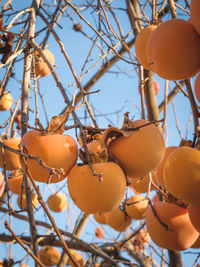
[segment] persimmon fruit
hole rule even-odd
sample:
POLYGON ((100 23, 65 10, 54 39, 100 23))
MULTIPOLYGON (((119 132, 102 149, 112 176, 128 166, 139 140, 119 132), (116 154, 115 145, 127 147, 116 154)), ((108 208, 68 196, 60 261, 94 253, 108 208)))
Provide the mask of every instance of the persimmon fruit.
POLYGON ((199 73, 196 78, 194 86, 194 90, 196 98, 197 98, 198 102, 200 102, 200 73, 199 73))
MULTIPOLYGON (((20 175, 16 176, 18 175, 14 176, 16 175, 11 175, 11 177, 8 177, 7 183, 8 185, 9 190, 13 192, 13 193, 18 195, 21 194, 22 188, 23 179, 23 175, 20 175)), ((23 193, 25 192, 25 188, 23 188, 23 193)))
POLYGON ((50 246, 43 246, 39 252, 39 257, 42 263, 46 266, 53 266, 58 264, 60 260, 60 254, 59 250, 54 247, 50 246))
MULTIPOLYGON (((38 157, 50 168, 62 169, 64 171, 58 176, 53 174, 49 180, 50 173, 48 170, 41 166, 39 164, 36 160, 28 158, 26 161, 28 167, 31 175, 33 179, 39 182, 44 182, 57 183, 63 180, 67 176, 69 171, 76 163, 78 156, 78 149, 77 145, 75 141, 72 137, 68 135, 52 134, 48 134, 42 135, 41 131, 33 130, 24 134, 21 140, 20 146, 22 150, 24 146, 30 155, 38 157)), ((22 158, 21 160, 23 169, 25 168, 22 158)))
POLYGON ((105 217, 107 225, 108 225, 115 230, 119 232, 122 232, 126 230, 130 227, 131 223, 131 219, 128 214, 127 214, 119 208, 113 210, 109 212, 107 212, 105 213, 105 217))
MULTIPOLYGON (((43 59, 41 55, 40 55, 38 51, 36 51, 34 52, 35 58, 35 69, 36 77, 43 77, 49 75, 51 72, 47 64, 43 59)), ((53 54, 48 49, 44 49, 43 52, 48 59, 53 66, 55 62, 55 60, 53 54)))
POLYGON ((198 33, 199 35, 200 33, 200 16, 199 18, 200 10, 200 4, 199 0, 191 0, 190 7, 190 11, 191 17, 190 15, 191 22, 195 29, 198 33))
POLYGON ((188 205, 188 209, 189 217, 193 226, 194 226, 196 230, 200 233, 200 205, 190 205, 192 204, 188 205))
POLYGON ((104 237, 104 232, 102 227, 97 227, 95 230, 95 236, 100 239, 104 237))
POLYGON ((136 130, 132 131, 132 133, 127 137, 121 136, 111 141, 108 145, 110 154, 119 162, 126 172, 127 176, 132 178, 136 178, 141 177, 145 175, 155 168, 161 161, 164 155, 165 147, 164 140, 162 135, 158 128, 154 124, 144 125, 149 123, 149 121, 143 120, 137 120, 132 123, 132 127, 144 126, 136 130))
POLYGON ((4 92, 4 93, 0 100, 0 111, 2 111, 9 110, 12 106, 12 101, 13 103, 12 99, 13 101, 11 94, 7 92, 4 92))
MULTIPOLYGON (((132 178, 128 177, 130 178, 129 180, 131 185, 134 189, 136 192, 141 193, 146 193, 148 190, 149 179, 149 175, 148 174, 140 178, 132 178)), ((153 171, 151 171, 152 178, 153 182, 157 185, 157 181, 154 169, 153 171)), ((154 190, 154 188, 155 187, 151 186, 150 190, 154 190)))
POLYGON ((53 194, 48 197, 47 204, 50 210, 56 212, 62 212, 67 207, 68 203, 67 199, 65 194, 58 192, 53 194))
POLYGON ((170 147, 166 147, 164 156, 162 160, 158 166, 157 166, 155 170, 156 174, 157 183, 161 186, 162 186, 163 189, 167 189, 166 188, 164 180, 164 169, 166 161, 171 152, 172 152, 177 148, 179 147, 173 146, 168 146, 170 147))
POLYGON ((140 31, 140 32, 137 36, 135 43, 135 48, 136 56, 139 62, 145 69, 150 70, 151 70, 151 65, 150 67, 149 63, 147 59, 146 50, 146 45, 148 40, 152 33, 157 27, 156 25, 149 25, 140 31))
MULTIPOLYGON (((153 80, 154 87, 155 93, 157 96, 160 91, 160 87, 159 83, 155 80, 153 80)), ((139 94, 141 94, 141 87, 138 88, 139 94)))
POLYGON ((112 162, 104 162, 102 163, 96 163, 92 165, 96 173, 102 173, 102 181, 99 180, 98 176, 94 176, 89 166, 88 165, 76 166, 71 169, 69 173, 67 181, 69 193, 72 199, 77 206, 83 211, 87 213, 97 213, 106 212, 117 208, 120 204, 124 196, 126 188, 126 181, 124 173, 122 169, 116 163, 112 162))
POLYGON ((106 224, 106 219, 105 221, 104 213, 94 213, 93 216, 96 221, 97 222, 101 224, 106 224))
MULTIPOLYGON (((80 267, 83 267, 84 265, 84 259, 82 255, 82 254, 79 253, 74 251, 75 250, 71 250, 71 255, 72 253, 73 257, 80 267)), ((73 267, 75 267, 75 265, 73 263, 70 258, 68 258, 67 265, 69 265, 73 267)))
MULTIPOLYGON (((26 207, 26 194, 20 194, 19 196, 18 194, 17 200, 17 204, 20 209, 24 210, 26 207)), ((32 204, 33 208, 36 208, 38 204, 38 200, 37 195, 32 192, 32 204)))
POLYGON ((192 24, 187 21, 180 19, 171 19, 173 20, 168 20, 162 23, 153 31, 148 40, 146 46, 146 50, 147 58, 152 70, 156 73, 161 77, 168 80, 176 80, 187 79, 192 77, 197 74, 200 68, 200 37, 194 28, 192 24))
POLYGON ((178 251, 185 250, 190 247, 197 239, 199 235, 198 231, 194 228, 190 220, 187 209, 174 204, 165 202, 158 201, 153 204, 154 212, 151 206, 149 206, 147 211, 146 220, 147 232, 149 233, 150 237, 154 243, 158 245, 159 247, 178 251))
POLYGON ((199 196, 200 188, 200 151, 197 150, 191 147, 186 146, 182 146, 173 151, 169 156, 166 161, 164 171, 164 182, 167 190, 177 198, 182 200, 190 204, 200 204, 200 194, 199 196))
POLYGON ((138 194, 131 197, 126 200, 125 199, 125 203, 131 203, 136 202, 136 203, 129 205, 127 205, 125 204, 125 210, 129 216, 133 219, 140 220, 144 219, 146 216, 146 214, 148 206, 148 200, 143 197, 142 195, 138 194))
MULTIPOLYGON (((3 168, 4 168, 3 159, 4 158, 5 165, 5 169, 8 170, 13 170, 21 168, 20 160, 18 154, 17 154, 6 149, 4 149, 4 157, 3 154, 3 148, 0 148, 0 167, 3 168)), ((19 146, 21 139, 20 137, 11 137, 13 138, 4 139, 3 138, 2 143, 16 150, 19 149, 19 146)))

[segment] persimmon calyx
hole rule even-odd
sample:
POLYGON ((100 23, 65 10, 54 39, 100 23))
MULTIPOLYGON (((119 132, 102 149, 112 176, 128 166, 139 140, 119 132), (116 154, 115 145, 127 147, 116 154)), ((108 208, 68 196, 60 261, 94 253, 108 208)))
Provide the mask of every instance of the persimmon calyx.
POLYGON ((193 141, 189 140, 186 140, 182 138, 180 142, 179 147, 183 146, 187 146, 192 147, 193 145, 193 141))

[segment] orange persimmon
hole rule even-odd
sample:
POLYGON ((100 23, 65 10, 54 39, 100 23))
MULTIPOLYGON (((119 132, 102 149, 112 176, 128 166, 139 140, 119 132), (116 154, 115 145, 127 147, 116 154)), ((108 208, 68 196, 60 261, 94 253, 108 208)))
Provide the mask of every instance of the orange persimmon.
POLYGON ((147 232, 149 233, 150 237, 154 243, 156 243, 159 247, 179 251, 184 250, 192 246, 199 236, 199 232, 194 228, 190 220, 187 209, 174 204, 165 202, 158 201, 153 204, 154 212, 151 206, 149 206, 147 211, 146 220, 147 232))
MULTIPOLYGON (((8 188, 15 194, 19 194, 17 195, 21 194, 23 180, 23 176, 22 174, 17 176, 16 174, 16 176, 12 174, 9 178, 8 176, 7 185, 8 183, 8 188)), ((25 188, 23 188, 23 193, 25 192, 25 188)))
MULTIPOLYGON (((39 131, 33 130, 24 134, 21 140, 20 146, 22 150, 24 146, 24 148, 30 155, 38 157, 50 168, 62 169, 64 171, 57 177, 54 173, 51 177, 49 181, 51 183, 57 183, 63 180, 67 176, 69 171, 76 163, 78 156, 78 149, 77 145, 75 141, 72 137, 68 135, 52 134, 43 134, 39 131)), ((31 175, 33 179, 37 181, 46 183, 50 175, 49 171, 43 167, 39 165, 37 161, 33 159, 27 158, 26 163, 29 169, 31 175)), ((26 168, 25 167, 23 162, 21 158, 22 168, 26 168)))
POLYGON ((117 231, 122 232, 126 230, 130 227, 131 223, 131 219, 128 214, 126 214, 122 209, 121 211, 120 207, 109 212, 106 212, 104 216, 105 216, 106 223, 112 228, 117 231))
POLYGON ((9 92, 4 92, 3 96, 0 98, 0 111, 4 111, 10 109, 12 106, 12 99, 13 101, 11 94, 7 93, 9 92))
POLYGON ((43 246, 41 250, 39 252, 39 257, 42 263, 46 266, 53 266, 58 264, 60 260, 60 254, 59 250, 54 247, 50 246, 43 246))
POLYGON ((94 213, 93 216, 96 221, 97 222, 101 224, 106 224, 105 217, 104 218, 104 213, 94 213))
POLYGON ((67 181, 69 193, 72 199, 77 206, 83 211, 87 213, 93 213, 104 212, 112 210, 119 206, 124 196, 126 188, 126 181, 124 173, 122 169, 116 163, 112 162, 105 162, 101 163, 96 163, 92 165, 96 173, 102 173, 102 180, 100 181, 98 176, 93 175, 92 171, 88 165, 76 166, 71 169, 69 173, 67 181))
POLYGON ((146 213, 148 206, 148 200, 143 197, 142 195, 136 194, 138 195, 135 195, 126 200, 125 199, 125 203, 131 204, 129 203, 134 203, 134 204, 129 205, 125 205, 125 210, 129 216, 133 219, 140 220, 144 219, 146 217, 146 213), (135 203, 133 202, 137 202, 135 203))
POLYGON ((55 193, 49 196, 47 202, 48 206, 51 211, 58 212, 62 212, 67 207, 68 203, 67 199, 65 194, 58 192, 56 193, 55 193))
MULTIPOLYGON (((26 208, 26 194, 20 194, 19 196, 18 194, 17 200, 17 204, 19 208, 23 210, 24 209, 26 208)), ((32 192, 32 204, 33 208, 36 208, 38 204, 38 200, 37 195, 32 192)))
MULTIPOLYGON (((50 70, 47 64, 43 59, 42 56, 37 52, 39 51, 35 51, 34 53, 35 57, 35 69, 36 77, 43 77, 49 75, 51 71, 50 70)), ((53 66, 55 61, 53 54, 47 49, 44 49, 43 52, 48 59, 53 66)))

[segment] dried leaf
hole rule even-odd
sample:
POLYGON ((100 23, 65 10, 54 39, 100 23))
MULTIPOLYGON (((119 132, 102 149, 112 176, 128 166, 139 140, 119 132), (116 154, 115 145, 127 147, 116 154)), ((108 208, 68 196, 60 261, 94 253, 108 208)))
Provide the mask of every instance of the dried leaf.
POLYGON ((71 112, 74 108, 75 107, 69 106, 68 106, 66 110, 60 115, 56 116, 53 116, 48 126, 47 133, 60 134, 62 134, 64 131, 65 124, 68 119, 69 116, 71 112))

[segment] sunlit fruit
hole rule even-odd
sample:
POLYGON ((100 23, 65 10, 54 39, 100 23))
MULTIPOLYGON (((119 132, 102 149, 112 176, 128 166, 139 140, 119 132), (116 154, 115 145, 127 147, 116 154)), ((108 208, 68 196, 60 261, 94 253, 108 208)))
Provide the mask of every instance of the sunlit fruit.
POLYGON ((163 202, 159 201, 154 203, 153 208, 154 206, 154 212, 151 206, 148 207, 146 218, 146 222, 147 230, 153 242, 159 246, 159 247, 179 251, 184 250, 192 246, 197 239, 199 235, 198 231, 194 228, 190 220, 187 209, 176 205, 171 203, 163 202))
MULTIPOLYGON (((132 180, 129 176, 130 179, 129 180, 131 184, 131 185, 135 190, 135 191, 140 193, 144 193, 148 191, 149 177, 148 173, 147 175, 144 176, 140 178, 132 178, 132 180)), ((157 180, 155 175, 155 171, 154 170, 151 172, 152 180, 157 186, 157 180)), ((150 189, 150 190, 154 190, 155 189, 152 185, 150 189)))
POLYGON ((200 205, 190 205, 192 204, 188 205, 188 211, 191 222, 197 231, 200 232, 200 205))
POLYGON ((190 6, 191 22, 197 32, 200 34, 200 16, 199 18, 200 10, 200 4, 199 0, 191 0, 190 6))
POLYGON ((55 193, 49 196, 47 202, 48 206, 51 211, 58 212, 62 212, 67 207, 68 203, 67 199, 65 194, 58 192, 56 193, 55 193))
POLYGON ((97 227, 95 230, 95 236, 100 239, 101 238, 105 237, 104 236, 104 232, 102 227, 97 227))
MULTIPOLYGON (((62 169, 63 173, 58 176, 54 174, 50 176, 50 172, 42 166, 36 160, 28 158, 26 161, 28 167, 31 175, 33 179, 40 182, 44 182, 57 183, 63 180, 67 176, 69 171, 76 163, 78 155, 78 149, 77 145, 75 141, 72 137, 67 135, 51 134, 42 135, 41 131, 34 130, 28 132, 23 135, 20 145, 21 148, 25 147, 26 150, 30 155, 39 157, 48 167, 58 169, 62 169)), ((25 168, 23 161, 21 159, 22 163, 22 168, 25 168)))
POLYGON ((191 147, 186 146, 182 146, 173 151, 169 156, 165 164, 164 173, 164 180, 167 190, 177 198, 181 199, 186 202, 190 204, 200 204, 200 193, 199 195, 200 189, 200 151, 197 150, 191 147))
POLYGON ((93 216, 96 221, 97 222, 101 224, 106 224, 105 217, 104 218, 104 213, 94 213, 93 216))
POLYGON ((13 103, 12 99, 13 100, 11 95, 7 92, 4 92, 3 96, 0 98, 0 111, 2 111, 10 109, 12 106, 12 101, 13 103))
POLYGON ((116 163, 112 162, 105 162, 103 163, 97 163, 93 164, 94 171, 98 174, 102 174, 102 180, 101 182, 98 176, 94 176, 89 166, 88 165, 76 166, 71 169, 68 176, 68 181, 67 179, 69 193, 72 199, 77 206, 83 211, 87 213, 93 213, 104 212, 112 210, 119 206, 124 196, 126 188, 126 181, 124 173, 122 169, 116 163))
MULTIPOLYGON (((7 170, 13 170, 21 168, 20 160, 18 154, 17 154, 6 149, 0 148, 0 167, 3 168, 4 168, 3 160, 4 158, 5 168, 7 170), (3 152, 4 150, 4 154, 3 152)), ((16 150, 19 149, 19 144, 21 140, 21 138, 17 137, 13 137, 9 139, 4 139, 3 138, 2 143, 16 150)))
POLYGON ((5 186, 4 175, 3 176, 2 172, 0 172, 0 197, 1 197, 4 191, 5 186))
POLYGON ((151 70, 151 67, 148 62, 146 54, 146 45, 148 40, 152 33, 157 27, 156 25, 150 25, 141 30, 140 32, 137 36, 135 43, 135 48, 136 56, 139 62, 145 69, 150 70, 151 70))
MULTIPOLYGON (((47 64, 43 59, 42 56, 37 52, 39 51, 35 51, 34 53, 35 57, 35 69, 36 77, 43 77, 49 75, 51 71, 50 70, 47 64)), ((44 49, 43 52, 52 65, 54 65, 55 60, 53 55, 48 49, 44 49)))
POLYGON ((200 67, 200 37, 195 30, 191 23, 181 19, 173 19, 162 23, 155 29, 149 38, 147 42, 146 49, 147 58, 152 70, 156 73, 161 77, 168 80, 174 80, 187 79, 193 77, 199 71, 200 67))
POLYGON ((148 200, 143 196, 138 194, 136 195, 135 195, 126 200, 125 201, 126 204, 125 205, 125 210, 129 216, 133 219, 140 220, 144 219, 146 217, 146 213, 148 206, 148 200), (132 205, 126 205, 129 204, 130 204, 132 205), (137 203, 134 203, 135 201, 137 203))
POLYGON ((53 266, 58 264, 60 260, 60 254, 59 250, 54 247, 50 246, 43 246, 41 250, 39 252, 39 257, 42 263, 46 266, 53 266))
POLYGON ((109 212, 106 212, 105 215, 106 223, 112 228, 117 231, 122 232, 126 230, 130 227, 131 223, 131 218, 123 211, 119 208, 116 209, 109 212))
MULTIPOLYGON (((22 173, 21 175, 16 175, 16 176, 12 174, 10 177, 9 176, 7 182, 9 190, 13 192, 15 194, 21 194, 23 181, 23 177, 22 173)), ((25 191, 25 186, 24 184, 23 191, 24 193, 25 191)))
POLYGON ((159 185, 163 187, 163 189, 167 189, 166 188, 164 181, 164 169, 166 161, 171 152, 175 150, 178 147, 174 146, 169 146, 171 147, 167 147, 165 150, 164 158, 162 159, 161 163, 157 166, 155 170, 156 172, 156 178, 159 185))
POLYGON ((194 86, 195 95, 198 101, 200 102, 200 73, 199 73, 196 78, 194 86))
MULTIPOLYGON (((23 210, 26 209, 27 205, 26 207, 26 194, 20 194, 19 196, 18 194, 17 200, 17 204, 19 208, 23 210)), ((36 208, 38 204, 38 200, 37 195, 32 192, 32 204, 33 208, 36 208)))
MULTIPOLYGON (((83 267, 84 265, 84 259, 82 255, 82 254, 79 253, 74 251, 75 250, 71 250, 71 255, 72 253, 73 257, 77 263, 78 263, 79 267, 83 267)), ((75 267, 75 266, 71 260, 71 259, 68 258, 67 265, 69 265, 73 267, 75 267)))
MULTIPOLYGON (((164 155, 165 147, 164 140, 162 135, 158 128, 154 124, 150 124, 142 127, 137 130, 133 131, 128 137, 122 136, 118 137, 109 143, 109 150, 111 155, 119 162, 126 172, 127 176, 132 178, 136 178, 144 176, 157 166, 161 161, 164 155)), ((149 121, 143 120, 137 120, 132 123, 132 127, 136 127, 144 125, 150 122, 149 121)))

